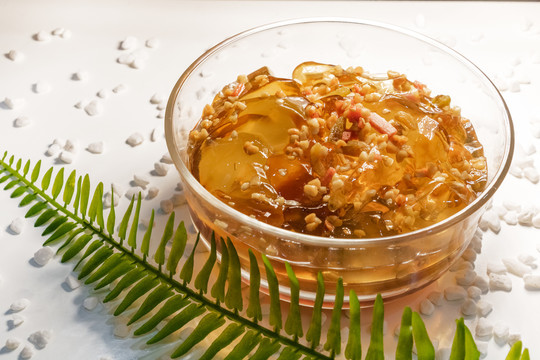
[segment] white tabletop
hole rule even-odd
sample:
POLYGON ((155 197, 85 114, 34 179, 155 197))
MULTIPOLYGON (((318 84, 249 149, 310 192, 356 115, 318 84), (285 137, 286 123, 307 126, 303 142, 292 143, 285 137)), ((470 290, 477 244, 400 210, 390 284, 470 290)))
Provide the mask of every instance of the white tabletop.
MULTIPOLYGON (((123 0, 73 1, 61 0, 39 1, 5 0, 0 3, 0 54, 15 50, 25 55, 21 61, 12 61, 5 56, 0 56, 0 98, 22 98, 26 103, 16 111, 0 105, 0 150, 35 161, 41 159, 44 166, 63 166, 61 162, 44 154, 55 138, 78 141, 79 150, 66 170, 90 174, 94 185, 100 180, 108 187, 112 181, 129 189, 134 174, 145 174, 160 191, 156 199, 144 202, 141 217, 148 217, 152 208, 175 193, 178 177, 173 168, 165 178, 151 175, 154 165, 166 151, 160 112, 149 100, 155 92, 166 98, 183 70, 206 49, 228 36, 257 25, 285 19, 313 16, 337 16, 361 18, 386 22, 412 29, 440 40, 463 54, 496 80, 511 111, 516 127, 517 143, 540 150, 540 140, 534 136, 540 125, 531 123, 537 118, 540 93, 540 8, 539 3, 393 2, 336 2, 314 1, 240 2, 218 1, 200 2, 123 0), (127 35, 139 39, 140 57, 146 59, 140 70, 116 62, 123 53, 117 46, 127 35), (73 105, 97 99, 103 104, 103 113, 91 117, 73 105), (36 41, 32 36, 42 30, 48 33, 60 27, 70 30, 71 38, 51 36, 49 41, 36 41), (100 100, 96 95, 101 89, 110 90, 123 83, 127 90, 100 100), (133 148, 124 142, 134 132, 142 133, 145 139, 142 145, 133 148), (97 140, 105 143, 104 154, 92 154, 84 148, 97 140), (32 85, 39 82, 50 84, 51 92, 36 94, 32 85), (17 129, 12 123, 19 116, 28 116, 31 124, 17 129), (157 49, 145 48, 144 41, 153 37, 160 40, 157 49), (72 80, 72 74, 80 71, 88 74, 87 81, 72 80), (154 128, 160 135, 155 143, 149 140, 154 128)), ((36 350, 35 359, 96 359, 108 355, 115 359, 156 358, 153 348, 148 350, 138 338, 118 338, 113 335, 115 320, 101 304, 91 312, 82 307, 83 300, 91 294, 91 289, 83 286, 70 292, 63 282, 73 266, 54 259, 44 267, 37 267, 30 261, 44 240, 28 220, 20 236, 6 231, 13 218, 23 217, 26 209, 18 207, 7 191, 0 191, 0 341, 0 359, 17 359, 30 334, 38 330, 51 329, 54 337, 44 350, 36 350), (32 302, 21 314, 25 322, 15 328, 10 324, 9 304, 25 296, 32 302), (1 346, 10 337, 20 338, 22 345, 11 353, 1 346)), ((481 297, 494 305, 487 319, 492 323, 503 321, 509 325, 511 333, 520 334, 533 357, 540 352, 540 316, 537 310, 540 292, 524 290, 522 278, 510 275, 513 285, 512 292, 491 292, 481 297)), ((526 253, 538 257, 539 231, 531 227, 503 223, 499 234, 485 232, 482 251, 475 263, 476 273, 486 277, 486 264, 526 253)), ((415 310, 431 291, 442 290, 454 281, 454 274, 450 273, 429 287, 386 306, 387 333, 384 341, 389 355, 395 347, 394 328, 398 322, 404 305, 410 305, 415 310)), ((446 302, 432 315, 424 318, 430 334, 440 342, 440 347, 449 347, 455 326, 453 320, 461 316, 459 304, 446 302)), ((509 199, 523 205, 534 205, 540 194, 539 185, 509 175, 493 202, 496 206, 509 199)), ((510 348, 488 340, 489 359, 502 359, 510 348)), ((362 313, 364 349, 367 345, 370 313, 368 309, 362 313)), ((159 214, 156 219, 159 228, 166 220, 166 215, 159 214)), ((540 167, 539 152, 528 156, 540 167)), ((465 320, 473 332, 477 318, 465 320)), ((177 209, 182 219, 188 220, 185 209, 177 209)))

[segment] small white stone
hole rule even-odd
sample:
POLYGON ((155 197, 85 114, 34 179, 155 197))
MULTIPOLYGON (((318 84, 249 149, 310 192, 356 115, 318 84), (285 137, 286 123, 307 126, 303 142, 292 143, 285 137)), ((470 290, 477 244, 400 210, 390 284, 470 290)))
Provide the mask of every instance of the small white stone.
POLYGON ((170 200, 162 200, 160 203, 160 207, 163 212, 167 214, 171 213, 173 210, 174 206, 172 201, 170 200))
POLYGON ((506 323, 502 322, 497 322, 493 327, 493 333, 495 341, 498 345, 506 344, 509 334, 509 327, 506 323))
POLYGON ((143 143, 144 139, 143 135, 137 132, 129 136, 127 140, 126 141, 127 144, 133 147, 137 146, 143 143))
POLYGON ((161 103, 156 106, 156 109, 162 111, 160 110, 164 110, 166 109, 166 105, 168 105, 164 102, 161 103))
POLYGON ((469 270, 474 270, 474 265, 470 262, 462 258, 460 258, 452 264, 449 270, 452 272, 455 272, 469 270))
POLYGON ((58 27, 60 28, 56 28, 50 33, 55 36, 59 36, 65 32, 65 29, 62 27, 58 27))
POLYGON ((114 87, 112 91, 115 93, 121 93, 125 91, 126 89, 127 91, 127 89, 126 85, 122 84, 120 84, 115 87, 114 87))
POLYGON ((104 145, 103 141, 97 141, 99 142, 94 142, 89 144, 87 147, 87 149, 90 153, 95 154, 99 154, 103 153, 104 145))
POLYGON ((48 32, 42 30, 35 34, 34 33, 33 39, 37 41, 43 42, 47 42, 50 41, 51 37, 48 32))
POLYGON ((155 93, 155 95, 154 93, 150 99, 150 103, 156 105, 161 103, 164 102, 164 98, 161 94, 155 93))
POLYGON ((467 293, 465 289, 463 287, 459 286, 448 286, 444 291, 444 295, 447 301, 459 301, 463 300, 467 297, 467 293))
POLYGON ((513 226, 518 224, 518 217, 516 212, 514 211, 508 211, 503 217, 503 219, 508 225, 513 226))
POLYGON ((6 55, 7 58, 14 62, 18 62, 22 61, 25 57, 22 53, 16 50, 10 50, 6 55))
POLYGON ((182 182, 178 182, 176 187, 175 190, 178 191, 183 191, 184 189, 183 183, 182 182))
POLYGON ((83 302, 83 306, 86 310, 90 311, 94 310, 97 307, 98 303, 98 298, 93 296, 92 296, 85 298, 83 302))
POLYGON ((533 216, 531 220, 531 224, 536 228, 540 228, 540 212, 539 212, 533 216))
POLYGON ((72 78, 73 80, 80 81, 86 81, 89 79, 89 75, 88 72, 84 71, 80 71, 73 73, 72 78))
POLYGON ((478 321, 475 331, 477 337, 484 338, 491 338, 491 337, 493 333, 493 326, 488 320, 484 318, 480 318, 478 321))
POLYGON ((48 246, 45 246, 40 249, 34 253, 34 257, 33 258, 36 263, 40 266, 45 266, 54 256, 55 252, 52 248, 48 246))
POLYGON ((481 221, 485 221, 485 224, 486 222, 488 228, 492 230, 494 233, 498 233, 500 231, 501 227, 500 220, 496 213, 491 210, 487 210, 483 215, 481 219, 481 221))
POLYGON ((52 89, 51 85, 43 81, 36 82, 38 83, 33 84, 32 89, 35 93, 40 94, 49 93, 52 89))
POLYGON ((63 149, 72 153, 77 153, 78 151, 79 145, 79 141, 75 139, 67 139, 63 149))
POLYGON ((484 300, 479 300, 477 303, 477 308, 479 316, 484 317, 486 317, 493 309, 493 305, 490 303, 484 300))
POLYGON ((74 290, 80 287, 80 283, 77 278, 76 278, 72 275, 68 275, 65 280, 66 285, 68 286, 70 290, 74 290))
POLYGON ((18 314, 14 314, 11 319, 12 325, 16 327, 22 324, 26 319, 26 318, 18 314))
POLYGON ((436 352, 435 356, 435 360, 448 360, 450 357, 451 352, 451 348, 450 348, 442 347, 444 348, 439 348, 436 352))
POLYGON ((62 149, 60 145, 52 143, 48 148, 45 154, 48 156, 56 156, 61 150, 62 149))
POLYGON ((513 346, 516 342, 521 340, 521 335, 516 333, 511 333, 508 335, 507 342, 509 346, 513 346))
POLYGON ((507 199, 503 201, 503 205, 506 209, 511 210, 518 212, 521 210, 521 203, 517 201, 511 199, 507 199))
POLYGON ((160 162, 168 164, 173 164, 172 158, 171 157, 169 153, 164 153, 166 154, 163 154, 160 160, 160 162))
POLYGON ((515 165, 512 165, 509 170, 510 174, 517 178, 522 178, 523 176, 523 170, 519 167, 515 165))
POLYGON ((98 91, 96 95, 101 98, 105 99, 109 97, 110 95, 110 91, 107 89, 102 89, 98 91))
POLYGON ((466 270, 464 271, 460 271, 456 273, 455 279, 457 284, 460 285, 464 286, 468 286, 472 284, 476 278, 477 274, 474 270, 466 270))
POLYGON ((155 116, 159 119, 163 119, 165 114, 165 113, 164 111, 161 111, 155 116))
POLYGON ((34 344, 37 349, 41 349, 45 348, 50 341, 52 337, 52 331, 50 330, 45 329, 43 330, 37 331, 31 334, 28 339, 32 344, 34 344))
POLYGON ((472 299, 469 298, 464 301, 461 307, 461 313, 465 316, 471 316, 476 314, 477 310, 476 302, 472 299))
POLYGON ((20 346, 20 340, 16 338, 8 338, 6 341, 5 346, 7 350, 12 351, 16 349, 20 346))
POLYGON ((17 235, 21 233, 23 231, 25 223, 23 219, 21 218, 16 218, 10 223, 9 227, 9 230, 13 233, 17 235))
MULTIPOLYGON (((141 224, 146 228, 148 228, 150 224, 150 218, 142 218, 141 220, 141 224)), ((155 220, 153 224, 154 226, 155 224, 155 220)))
POLYGON ((145 189, 139 186, 137 186, 129 188, 125 194, 126 198, 130 199, 130 200, 134 197, 136 200, 138 197, 139 193, 141 194, 141 198, 144 198, 146 195, 145 189))
POLYGON ((112 183, 111 186, 113 190, 114 193, 121 197, 122 196, 125 194, 125 190, 122 185, 121 185, 117 183, 112 183))
POLYGON ((508 211, 504 206, 496 205, 492 207, 492 209, 497 215, 501 220, 508 211))
POLYGON ((160 129, 156 128, 154 128, 151 133, 150 140, 153 142, 157 141, 161 134, 161 133, 160 129))
POLYGON ((146 65, 146 60, 142 59, 144 58, 139 58, 137 57, 129 64, 131 68, 138 69, 143 69, 146 65))
POLYGON ((74 155, 72 152, 66 151, 62 151, 59 156, 59 160, 66 164, 70 164, 72 163, 74 159, 74 155))
POLYGON ((72 37, 72 33, 71 30, 67 29, 59 36, 63 39, 68 39, 72 37))
POLYGON ((186 198, 184 194, 182 193, 175 193, 171 198, 171 200, 174 206, 180 206, 186 203, 186 198))
POLYGON ((104 196, 104 205, 106 208, 110 208, 113 204, 113 199, 114 201, 114 207, 118 206, 118 205, 120 201, 120 194, 119 196, 116 192, 112 194, 110 193, 112 192, 107 192, 104 196))
POLYGON ((138 45, 138 40, 137 38, 132 36, 127 36, 120 44, 120 49, 123 50, 131 50, 135 49, 138 45))
POLYGON ((114 335, 121 338, 125 338, 129 335, 130 331, 128 326, 124 324, 119 324, 114 327, 114 335))
POLYGON ((31 120, 27 117, 26 116, 22 116, 16 118, 13 123, 13 126, 17 128, 25 127, 31 124, 31 120))
POLYGON ((23 359, 30 359, 34 354, 34 350, 28 345, 26 345, 23 349, 20 354, 20 358, 23 359))
POLYGON ((530 274, 532 271, 530 267, 513 258, 503 258, 502 261, 503 263, 506 267, 508 271, 509 272, 517 276, 522 277, 527 274, 530 274))
POLYGON ((147 199, 151 199, 155 198, 158 194, 159 192, 159 188, 155 187, 151 187, 148 189, 147 198, 147 199))
POLYGON ((488 262, 487 265, 487 273, 488 275, 492 273, 499 274, 505 274, 507 273, 507 269, 505 265, 501 263, 488 262))
POLYGON ((538 274, 529 274, 524 276, 524 281, 525 289, 530 290, 540 290, 540 275, 538 274))
POLYGON ((103 111, 103 106, 100 102, 96 100, 92 100, 86 105, 84 109, 86 113, 90 116, 95 116, 100 115, 103 111))
POLYGON ((117 58, 117 62, 121 64, 128 65, 128 66, 134 61, 135 57, 133 54, 129 53, 125 54, 123 54, 117 58))
POLYGON ((529 254, 523 253, 519 255, 518 256, 518 260, 524 264, 532 268, 536 268, 537 267, 535 263, 537 259, 535 256, 529 254))
POLYGON ((4 99, 4 103, 9 109, 16 110, 21 109, 25 104, 25 100, 22 98, 11 98, 7 97, 4 99))
POLYGON ((10 305, 10 310, 13 312, 19 312, 23 310, 30 305, 30 300, 29 300, 25 298, 22 298, 14 302, 10 305))
POLYGON ((481 276, 477 276, 477 277, 473 283, 473 285, 479 288, 482 292, 482 294, 486 294, 487 293, 489 289, 489 285, 487 280, 483 277, 481 276))
MULTIPOLYGON (((477 254, 473 249, 469 248, 468 248, 463 252, 462 257, 463 259, 468 262, 473 262, 476 260, 477 254)), ((497 220, 498 222, 498 217, 497 220)))
POLYGON ((516 80, 514 80, 510 82, 509 87, 509 91, 514 92, 520 92, 521 89, 520 82, 516 80))
POLYGON ((536 168, 532 167, 528 167, 524 169, 523 168, 523 173, 526 178, 533 183, 538 183, 540 179, 540 175, 536 168))
POLYGON ((134 174, 133 179, 133 183, 138 186, 139 186, 144 189, 145 189, 148 184, 150 183, 149 179, 145 176, 144 175, 140 175, 134 174))
POLYGON ((145 43, 146 47, 151 48, 156 48, 158 47, 160 43, 158 38, 153 37, 148 39, 147 39, 145 43))
POLYGON ((80 109, 84 108, 85 105, 86 107, 87 101, 81 101, 77 102, 74 106, 75 108, 80 109))
POLYGON ((435 307, 433 303, 428 299, 424 299, 420 304, 419 309, 421 314, 428 316, 432 315, 435 309, 435 307))
POLYGON ((468 286, 467 292, 470 299, 477 300, 481 298, 482 293, 481 289, 475 286, 470 286, 469 288, 468 286))
POLYGON ((169 170, 170 166, 170 165, 163 163, 159 162, 155 162, 157 163, 154 163, 154 167, 155 173, 159 176, 166 176, 169 170))
POLYGON ((512 289, 512 284, 511 280, 508 276, 504 275, 496 274, 492 273, 490 274, 489 275, 489 287, 491 291, 495 291, 500 290, 510 292, 512 289))

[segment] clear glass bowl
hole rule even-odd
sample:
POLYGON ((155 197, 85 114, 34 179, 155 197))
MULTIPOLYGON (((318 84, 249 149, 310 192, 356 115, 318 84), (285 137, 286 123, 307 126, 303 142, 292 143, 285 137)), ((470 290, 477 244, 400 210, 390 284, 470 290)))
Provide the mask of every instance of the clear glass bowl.
MULTIPOLYGON (((372 301, 378 292, 385 298, 398 296, 427 285, 442 275, 467 247, 489 200, 500 185, 509 168, 514 146, 514 133, 510 114, 502 97, 490 80, 475 65, 453 50, 425 36, 389 25, 360 20, 336 18, 316 18, 286 21, 263 26, 243 32, 225 40, 205 52, 183 73, 171 93, 166 110, 165 129, 168 148, 184 184, 185 193, 193 222, 204 238, 209 239, 212 231, 223 238, 230 237, 237 248, 245 277, 249 277, 248 248, 256 253, 265 253, 274 265, 284 299, 288 294, 288 280, 284 265, 286 261, 294 268, 302 290, 301 297, 306 304, 314 300, 317 272, 322 272, 326 284, 327 300, 331 303, 338 277, 342 277, 346 290, 354 289, 362 301, 372 301), (453 104, 461 106, 463 115, 472 121, 487 158, 489 177, 487 187, 479 197, 460 212, 430 227, 396 236, 372 239, 333 239, 295 233, 260 222, 233 209, 217 199, 204 188, 190 172, 186 153, 187 135, 199 120, 204 106, 210 103, 223 86, 236 80, 238 74, 246 74, 267 65, 276 76, 290 77, 294 68, 304 61, 362 67, 371 73, 385 73, 390 69, 406 74, 408 78, 427 84, 434 94, 450 94, 453 104)), ((261 275, 266 274, 261 265, 261 275)))

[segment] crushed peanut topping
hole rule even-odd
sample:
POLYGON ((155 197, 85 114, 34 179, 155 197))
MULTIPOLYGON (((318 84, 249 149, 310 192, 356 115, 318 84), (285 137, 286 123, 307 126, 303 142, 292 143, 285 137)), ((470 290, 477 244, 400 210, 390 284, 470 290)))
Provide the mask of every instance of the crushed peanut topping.
POLYGON ((338 66, 309 62, 298 65, 291 79, 274 78, 265 67, 247 75, 239 75, 236 81, 224 87, 211 104, 205 106, 200 123, 190 132, 189 143, 190 170, 206 189, 232 207, 256 219, 292 231, 337 238, 371 238, 404 233, 428 226, 447 218, 467 206, 485 187, 487 179, 487 163, 471 122, 462 116, 460 108, 452 104, 448 95, 433 96, 426 86, 395 71, 388 71, 386 78, 372 76, 361 67, 344 69, 338 66))

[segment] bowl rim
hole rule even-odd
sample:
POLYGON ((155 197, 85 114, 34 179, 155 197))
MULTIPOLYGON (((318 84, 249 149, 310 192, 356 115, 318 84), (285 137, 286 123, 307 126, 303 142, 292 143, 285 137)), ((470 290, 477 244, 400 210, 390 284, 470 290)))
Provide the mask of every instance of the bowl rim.
POLYGON ((175 165, 181 176, 195 192, 219 211, 235 218, 240 222, 276 237, 283 241, 291 241, 305 244, 340 248, 354 246, 377 245, 390 243, 396 245, 401 242, 428 235, 442 231, 464 220, 471 214, 482 208, 491 198, 500 186, 509 170, 514 151, 515 137, 514 127, 511 115, 507 105, 498 89, 485 73, 477 66, 460 53, 436 40, 412 30, 386 23, 368 20, 343 17, 309 17, 292 19, 270 23, 248 29, 229 37, 210 48, 195 60, 182 74, 171 91, 167 104, 164 122, 167 147, 175 165), (414 231, 396 235, 377 238, 332 238, 299 233, 274 226, 253 218, 229 206, 218 199, 202 186, 196 178, 190 172, 179 153, 179 149, 176 145, 175 140, 173 115, 176 105, 176 100, 184 83, 197 69, 200 64, 204 62, 213 54, 238 40, 242 39, 254 34, 291 25, 297 25, 320 22, 329 23, 341 23, 365 25, 392 31, 411 37, 428 44, 457 59, 481 80, 483 84, 492 90, 504 109, 504 118, 507 131, 504 153, 498 170, 484 191, 472 202, 455 214, 437 223, 414 231))

